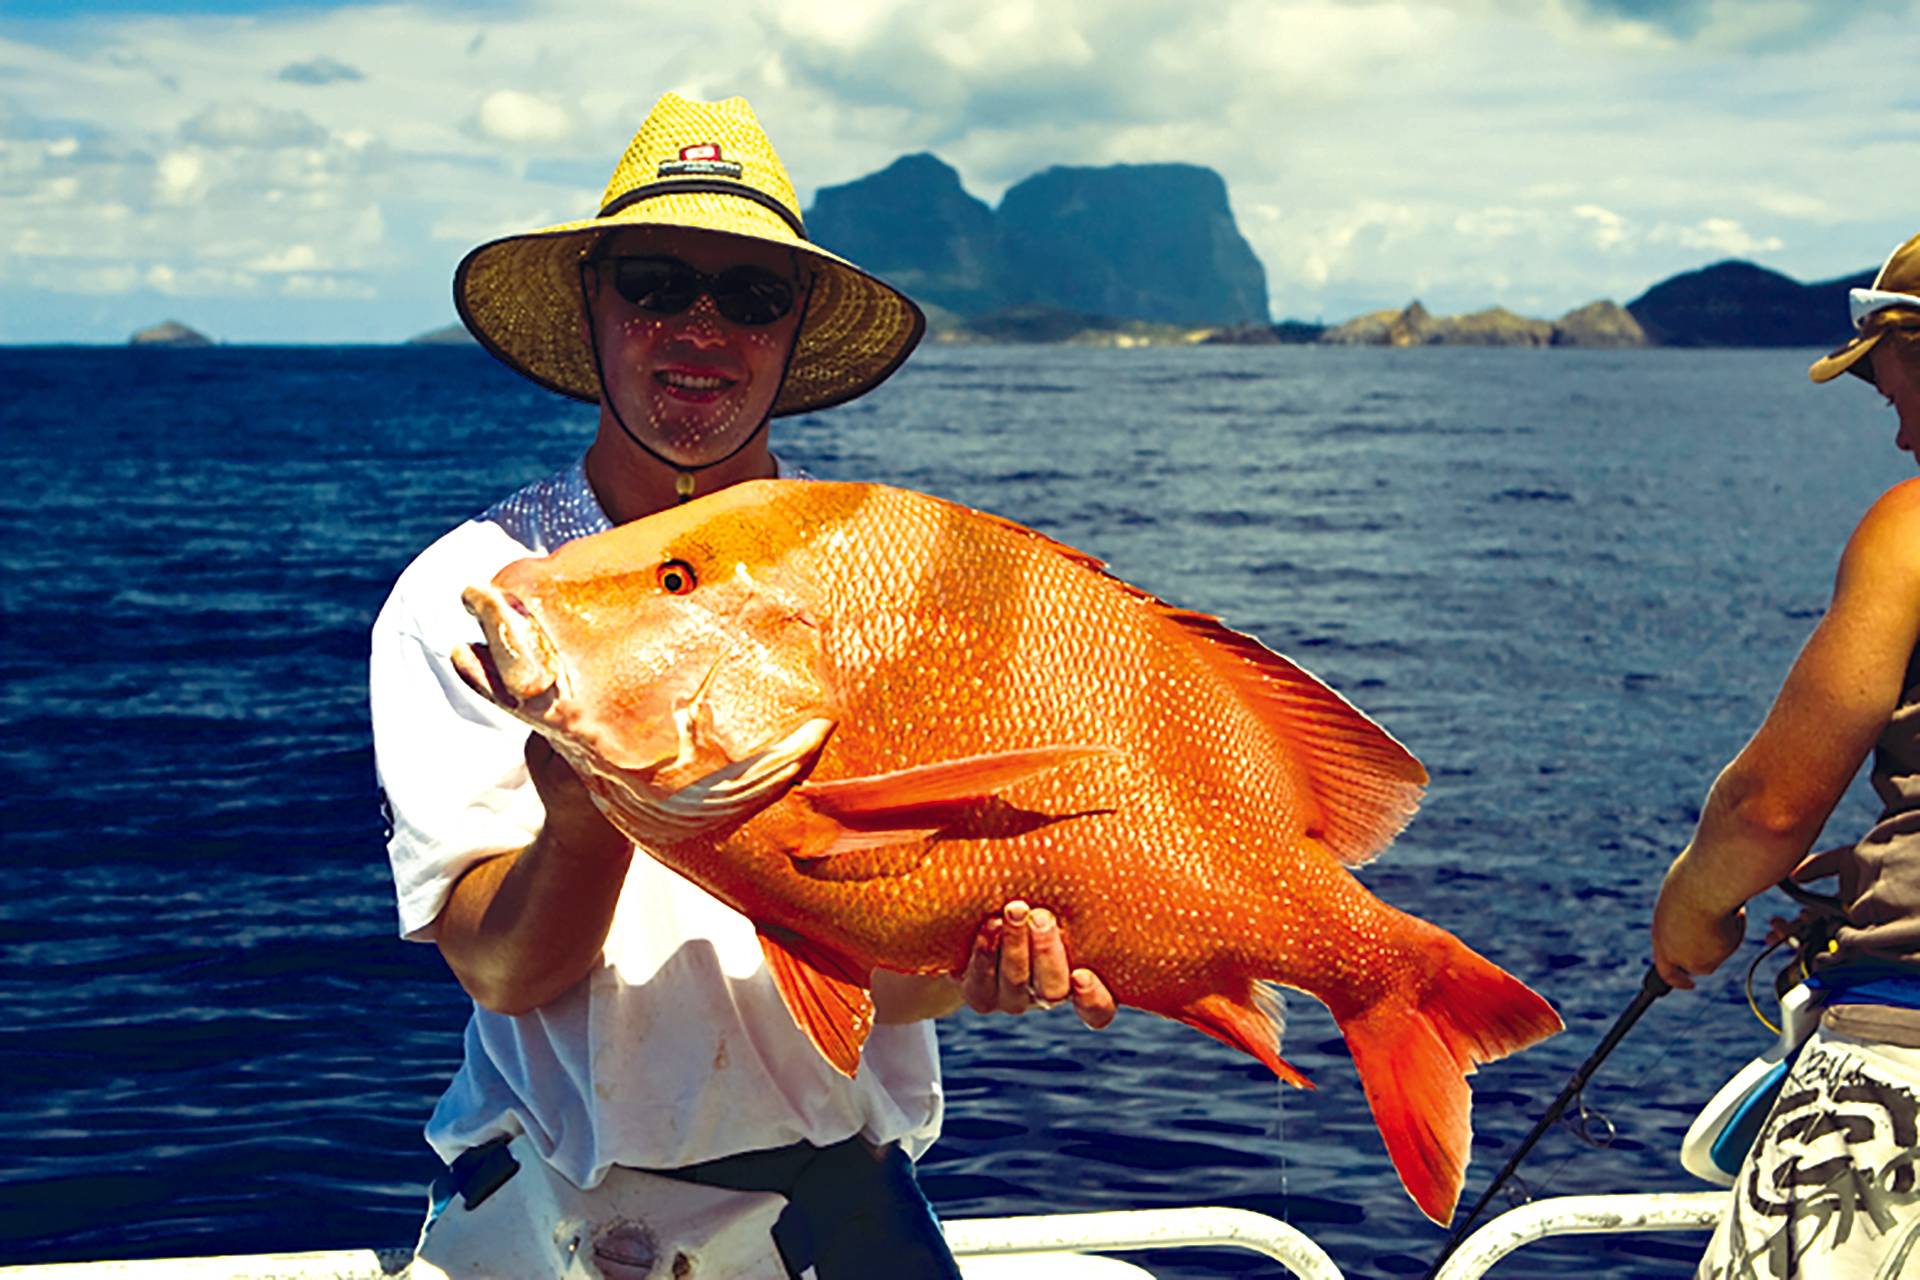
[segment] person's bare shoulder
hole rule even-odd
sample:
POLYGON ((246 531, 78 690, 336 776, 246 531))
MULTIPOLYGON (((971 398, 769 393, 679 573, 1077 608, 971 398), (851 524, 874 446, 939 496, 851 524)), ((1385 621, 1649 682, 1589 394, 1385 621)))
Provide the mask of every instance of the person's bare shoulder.
POLYGON ((1903 481, 1889 489, 1868 509, 1851 536, 1842 559, 1841 575, 1860 574, 1883 588, 1891 588, 1920 601, 1920 476, 1903 481))

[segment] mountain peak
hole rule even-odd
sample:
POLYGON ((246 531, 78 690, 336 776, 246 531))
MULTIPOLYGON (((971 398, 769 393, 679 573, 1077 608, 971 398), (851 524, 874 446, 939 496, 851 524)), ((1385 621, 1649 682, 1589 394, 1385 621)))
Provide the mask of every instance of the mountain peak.
POLYGON ((821 189, 806 217, 815 241, 877 273, 919 300, 969 319, 1021 307, 1188 326, 1268 323, 1265 271, 1236 227, 1221 175, 1201 166, 1179 163, 1102 166, 1052 166, 1015 184, 995 211, 965 191, 957 172, 934 154, 923 152, 900 157, 884 169, 846 184, 821 189))
POLYGON ((1845 336, 1847 317, 1846 289, 1835 283, 1804 285, 1783 274, 1744 260, 1728 259, 1663 280, 1629 303, 1627 309, 1654 344, 1677 346, 1818 346, 1836 341, 1845 336))

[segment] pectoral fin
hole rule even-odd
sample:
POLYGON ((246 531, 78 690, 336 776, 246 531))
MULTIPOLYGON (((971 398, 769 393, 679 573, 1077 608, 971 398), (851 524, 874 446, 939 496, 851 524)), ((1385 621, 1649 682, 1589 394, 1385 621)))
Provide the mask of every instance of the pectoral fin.
POLYGON ((852 1079, 858 1068, 861 1051, 875 1019, 868 976, 829 948, 787 930, 763 926, 757 931, 769 970, 793 1018, 823 1056, 843 1075, 852 1079))
POLYGON ((1086 745, 1062 745, 972 756, 874 775, 828 781, 809 781, 792 792, 807 812, 800 837, 791 852, 796 859, 813 860, 861 850, 923 840, 1012 785, 1043 772, 1090 757, 1112 754, 1112 747, 1086 745))

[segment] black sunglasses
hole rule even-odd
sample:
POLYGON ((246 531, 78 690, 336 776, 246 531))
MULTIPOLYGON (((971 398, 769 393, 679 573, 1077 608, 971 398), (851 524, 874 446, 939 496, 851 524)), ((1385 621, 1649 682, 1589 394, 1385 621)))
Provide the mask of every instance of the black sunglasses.
POLYGON ((673 315, 689 309, 703 293, 711 297, 718 312, 729 321, 742 326, 762 326, 774 323, 792 311, 794 294, 792 283, 769 270, 751 265, 734 266, 711 276, 672 256, 640 256, 600 258, 601 263, 611 268, 612 287, 627 303, 654 314, 673 315))

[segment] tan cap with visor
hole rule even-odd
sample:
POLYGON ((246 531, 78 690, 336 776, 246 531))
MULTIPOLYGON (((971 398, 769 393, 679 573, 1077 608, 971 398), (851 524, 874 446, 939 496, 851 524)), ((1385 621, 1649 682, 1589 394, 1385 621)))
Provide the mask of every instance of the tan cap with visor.
POLYGON ((1811 365, 1809 374, 1814 382, 1825 382, 1847 371, 1873 383, 1871 364, 1866 358, 1885 332, 1895 328, 1920 330, 1920 233, 1894 248, 1869 288, 1850 290, 1850 310, 1856 334, 1850 341, 1811 365))

